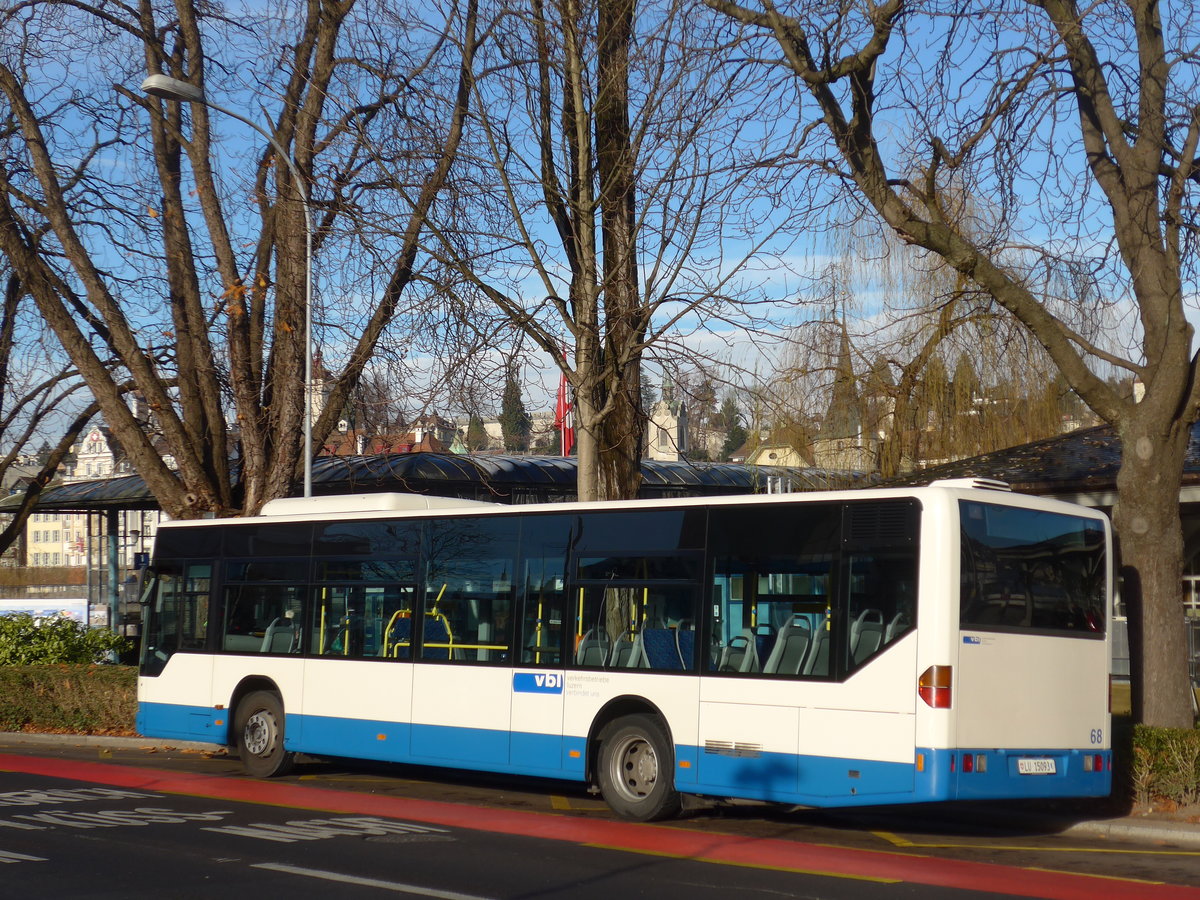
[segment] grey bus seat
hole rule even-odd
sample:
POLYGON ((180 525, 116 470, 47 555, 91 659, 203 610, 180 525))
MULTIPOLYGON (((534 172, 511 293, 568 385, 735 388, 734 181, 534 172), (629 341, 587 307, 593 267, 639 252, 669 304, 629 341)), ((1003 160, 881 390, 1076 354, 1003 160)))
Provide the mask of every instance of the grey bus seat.
POLYGON ((582 666, 603 667, 609 654, 610 646, 607 636, 595 629, 591 629, 583 634, 576 649, 576 663, 582 666))
POLYGON ((851 657, 854 663, 859 663, 877 651, 882 643, 884 631, 884 623, 882 611, 877 609, 869 608, 863 610, 853 622, 851 626, 851 639, 850 643, 851 657))
POLYGON ((810 623, 806 618, 796 617, 783 626, 779 631, 773 648, 763 670, 765 674, 800 674, 809 648, 812 643, 812 631, 810 623))
POLYGON ((756 672, 760 670, 757 648, 757 644, 753 630, 745 629, 742 633, 731 638, 726 647, 722 649, 721 659, 718 667, 719 671, 732 672, 756 672))
POLYGON ((894 639, 905 631, 909 627, 910 623, 905 612, 902 610, 897 612, 887 626, 884 637, 884 644, 889 643, 894 639))
POLYGON ((265 631, 260 651, 264 653, 291 653, 296 647, 297 630, 292 620, 284 617, 277 617, 270 623, 265 631))
POLYGON ((829 619, 825 618, 817 627, 812 636, 812 642, 803 665, 803 674, 810 675, 828 675, 830 671, 829 664, 829 619))
POLYGON ((613 644, 608 662, 609 667, 616 668, 626 667, 639 664, 634 652, 638 649, 636 642, 636 636, 624 631, 613 644))

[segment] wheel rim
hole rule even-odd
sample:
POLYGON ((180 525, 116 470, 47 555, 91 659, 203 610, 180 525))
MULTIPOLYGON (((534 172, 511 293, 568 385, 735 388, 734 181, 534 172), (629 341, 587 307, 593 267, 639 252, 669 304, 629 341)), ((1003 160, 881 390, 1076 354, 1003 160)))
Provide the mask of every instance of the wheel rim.
POLYGON ((646 799, 656 786, 659 766, 656 752, 651 743, 641 736, 629 736, 622 739, 613 752, 610 773, 612 782, 628 800, 639 801, 646 799))
POLYGON ((261 756, 266 754, 274 742, 274 717, 266 710, 258 710, 246 720, 243 732, 243 742, 248 752, 256 756, 261 756))

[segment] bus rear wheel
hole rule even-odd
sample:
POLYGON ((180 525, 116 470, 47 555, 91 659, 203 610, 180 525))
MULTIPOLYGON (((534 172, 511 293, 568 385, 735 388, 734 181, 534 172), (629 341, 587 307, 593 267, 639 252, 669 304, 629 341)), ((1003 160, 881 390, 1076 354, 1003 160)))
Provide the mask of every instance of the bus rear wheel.
POLYGON ((284 717, 282 700, 277 694, 267 691, 256 691, 249 694, 239 702, 234 720, 234 736, 243 769, 250 776, 264 778, 284 774, 292 768, 295 754, 284 750, 284 717))
POLYGON ((631 715, 614 720, 602 732, 599 753, 598 781, 603 798, 619 817, 636 821, 653 821, 676 816, 681 808, 681 799, 673 784, 674 764, 672 747, 665 729, 658 718, 648 715, 631 715))

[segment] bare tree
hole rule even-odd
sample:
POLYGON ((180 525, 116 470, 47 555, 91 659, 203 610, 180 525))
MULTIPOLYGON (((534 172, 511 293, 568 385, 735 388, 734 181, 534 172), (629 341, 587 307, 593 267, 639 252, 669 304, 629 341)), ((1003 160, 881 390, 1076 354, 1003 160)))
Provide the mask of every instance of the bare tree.
POLYGON ((10 272, 4 280, 3 306, 0 310, 0 476, 8 476, 18 471, 27 472, 19 506, 8 516, 0 534, 0 552, 7 550, 20 536, 39 496, 57 474, 70 449, 97 411, 96 405, 80 399, 84 385, 56 348, 47 345, 43 327, 22 314, 26 298, 20 279, 10 272), (42 440, 46 450, 33 466, 21 464, 33 456, 34 443, 42 440), (52 447, 44 438, 48 429, 62 427, 52 447))
POLYGON ((740 99, 748 72, 722 72, 720 57, 698 52, 711 38, 692 5, 672 0, 636 5, 629 0, 531 0, 502 8, 476 88, 469 173, 480 195, 437 222, 435 254, 476 284, 493 309, 479 308, 475 318, 517 329, 560 366, 575 391, 580 498, 613 499, 636 495, 644 417, 641 407, 641 366, 646 355, 683 347, 690 332, 733 322, 756 325, 766 291, 741 265, 784 227, 794 225, 783 204, 756 203, 773 186, 745 162, 764 148, 787 145, 774 131, 757 125, 740 99))
POLYGON ((91 391, 108 424, 163 508, 174 517, 257 509, 268 499, 290 493, 305 453, 301 438, 305 397, 305 230, 301 192, 272 145, 247 144, 241 125, 204 106, 137 96, 130 87, 152 72, 185 80, 225 106, 263 107, 265 125, 299 172, 316 219, 314 239, 323 322, 325 362, 339 361, 327 403, 312 432, 317 446, 332 427, 387 329, 409 314, 402 302, 419 269, 418 232, 449 175, 466 117, 476 42, 474 0, 444 10, 443 26, 425 30, 402 10, 364 0, 283 4, 263 11, 257 20, 230 20, 209 4, 140 2, 134 6, 27 0, 0 13, 0 91, 5 151, 0 156, 0 247, 91 391), (145 397, 177 470, 173 470, 120 398, 126 381, 145 397), (374 263, 370 279, 362 279, 362 260, 374 263))
POLYGON ((1033 0, 948 9, 938 4, 890 0, 877 4, 741 4, 727 0, 705 1, 762 38, 761 55, 783 52, 760 71, 784 74, 812 105, 796 105, 810 140, 795 156, 832 177, 825 182, 909 243, 935 254, 1027 327, 1083 401, 1117 430, 1124 448, 1115 521, 1121 540, 1124 595, 1141 627, 1140 673, 1135 698, 1142 720, 1153 725, 1189 726, 1192 715, 1180 597, 1183 545, 1178 501, 1183 462, 1200 401, 1200 381, 1184 297, 1195 290, 1196 196, 1200 115, 1194 92, 1197 57, 1190 8, 1156 2, 1075 4, 1058 0, 1033 0), (1067 270, 1092 288, 1088 301, 1112 314, 1128 312, 1127 344, 1088 335, 1078 294, 1062 291, 1062 273, 1067 270), (1141 402, 1122 394, 1105 375, 1114 370, 1132 373, 1146 386, 1141 402), (946 213, 965 196, 990 217, 967 224, 946 213))

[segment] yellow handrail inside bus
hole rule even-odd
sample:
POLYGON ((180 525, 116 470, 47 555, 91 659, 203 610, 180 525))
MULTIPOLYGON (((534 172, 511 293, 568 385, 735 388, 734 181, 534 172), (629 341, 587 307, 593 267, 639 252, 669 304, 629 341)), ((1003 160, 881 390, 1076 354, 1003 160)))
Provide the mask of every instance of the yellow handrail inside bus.
POLYGON ((447 588, 448 584, 444 583, 439 591, 432 607, 426 614, 429 615, 438 615, 438 605, 447 588))

